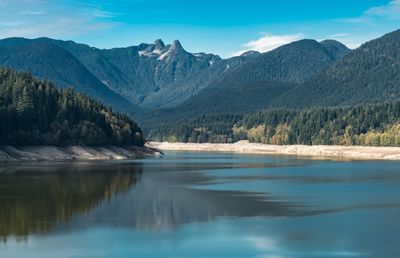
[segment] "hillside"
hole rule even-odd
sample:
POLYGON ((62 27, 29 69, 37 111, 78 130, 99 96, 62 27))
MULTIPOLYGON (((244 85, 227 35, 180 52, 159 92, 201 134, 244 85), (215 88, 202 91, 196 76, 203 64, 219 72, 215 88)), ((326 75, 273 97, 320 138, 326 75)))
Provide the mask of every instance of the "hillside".
POLYGON ((353 51, 335 63, 327 69, 309 80, 303 84, 296 87, 276 99, 270 106, 302 108, 313 106, 324 106, 351 105, 363 103, 378 102, 393 100, 400 96, 400 29, 382 37, 364 44, 359 48, 353 51))
POLYGON ((193 95, 226 72, 257 56, 257 53, 226 59, 222 59, 217 55, 201 53, 190 53, 185 50, 179 41, 175 41, 170 44, 165 45, 163 41, 159 39, 152 44, 143 43, 137 46, 132 46, 124 48, 99 49, 69 41, 44 39, 63 48, 76 57, 86 68, 111 89, 132 102, 142 107, 151 109, 165 107, 171 107, 179 104, 193 95))
MULTIPOLYGON (((253 94, 253 98, 247 96, 245 90, 249 85, 237 83, 238 81, 257 78, 257 69, 252 64, 257 62, 262 56, 271 55, 274 51, 262 55, 245 64, 232 72, 232 75, 227 74, 227 79, 216 82, 215 87, 210 87, 172 111, 163 113, 159 111, 164 116, 164 120, 157 119, 157 113, 152 119, 169 125, 168 117, 175 119, 174 114, 183 114, 182 119, 199 117, 203 114, 218 113, 214 110, 219 108, 219 102, 224 103, 224 97, 231 98, 230 94, 243 96, 243 98, 237 96, 238 102, 226 104, 226 108, 221 108, 219 113, 236 113, 238 109, 234 106, 253 106, 264 96, 266 105, 258 107, 266 109, 273 109, 277 108, 290 109, 296 108, 307 109, 320 106, 342 106, 351 106, 370 103, 392 102, 400 98, 400 57, 399 53, 400 45, 400 30, 398 30, 366 43, 359 48, 348 53, 340 44, 334 41, 325 41, 318 43, 326 49, 325 53, 329 53, 328 56, 341 57, 323 69, 309 77, 304 77, 304 83, 297 83, 280 94, 266 95, 261 91, 250 92, 247 94, 253 94), (238 104, 242 98, 244 104, 238 104), (243 89, 242 93, 236 88, 243 89), (233 83, 227 83, 230 79, 233 83), (215 101, 217 96, 219 101, 215 101), (253 67, 253 69, 245 67, 253 67)), ((146 131, 158 126, 149 120, 145 125, 146 131)), ((316 44, 316 42, 308 41, 301 41, 302 44, 316 44)), ((303 61, 305 66, 310 63, 310 68, 314 63, 303 61)), ((277 68, 273 72, 283 70, 278 66, 272 66, 277 68)), ((267 72, 263 71, 263 76, 272 76, 267 72)), ((244 109, 240 112, 248 113, 253 111, 244 109)), ((296 43, 278 49, 281 50, 296 43)), ((295 60, 287 64, 296 64, 295 60)), ((296 67, 295 71, 302 71, 296 67)), ((288 56, 289 51, 284 51, 288 56)))
MULTIPOLYGON (((256 89, 262 82, 272 81, 301 83, 317 73, 349 51, 345 46, 338 42, 330 40, 319 42, 312 40, 303 40, 286 45, 264 54, 251 51, 240 56, 222 60, 218 55, 199 53, 188 53, 178 40, 166 45, 162 40, 157 40, 152 44, 143 44, 124 48, 100 49, 69 41, 65 41, 43 38, 32 40, 21 38, 0 39, 0 65, 7 66, 18 70, 31 71, 36 77, 53 80, 62 87, 72 86, 78 91, 83 92, 113 107, 127 112, 140 113, 142 108, 147 109, 173 108, 182 104, 187 100, 193 107, 196 100, 200 104, 205 103, 208 107, 210 102, 204 102, 205 96, 210 95, 210 99, 219 100, 212 104, 221 103, 219 96, 221 91, 226 91, 235 87, 249 87, 252 83, 256 89), (212 88, 219 88, 212 97, 214 93, 212 88), (199 95, 198 99, 191 97, 199 95)), ((278 95, 265 97, 268 102, 260 102, 258 108, 262 108, 278 95)), ((238 89, 233 92, 243 91, 243 89, 238 89)), ((279 95, 284 92, 279 89, 279 95)), ((269 89, 269 93, 276 91, 269 89)), ((182 108, 186 110, 191 107, 182 108)), ((246 95, 251 97, 256 95, 246 95)))
POLYGON ((153 124, 161 122, 165 120, 184 118, 214 113, 243 113, 259 111, 270 106, 274 99, 280 96, 293 88, 297 88, 297 85, 316 74, 334 62, 339 58, 348 53, 349 49, 337 41, 328 40, 320 43, 313 40, 302 40, 281 47, 269 52, 256 56, 251 60, 231 71, 226 73, 221 79, 218 79, 194 96, 176 107, 169 109, 162 109, 152 113, 143 118, 145 128, 151 128, 153 124))
POLYGON ((153 129, 148 132, 152 141, 186 142, 203 143, 230 143, 242 140, 247 140, 269 144, 286 145, 298 144, 303 145, 355 145, 378 146, 400 146, 400 100, 390 103, 373 104, 348 107, 322 108, 324 107, 302 110, 272 109, 250 114, 216 114, 184 119, 177 121, 155 125, 153 129))
POLYGON ((71 89, 60 90, 55 88, 51 82, 36 80, 28 73, 17 73, 9 69, 0 68, 0 145, 11 145, 15 146, 28 145, 86 145, 90 146, 107 145, 133 145, 142 146, 144 142, 141 129, 127 116, 112 112, 109 108, 90 98, 71 89))
POLYGON ((22 71, 28 71, 38 78, 52 80, 61 88, 72 87, 77 91, 87 94, 96 99, 108 105, 112 105, 116 109, 126 112, 135 112, 139 109, 124 98, 115 93, 100 81, 79 62, 72 54, 60 47, 44 39, 30 40, 19 38, 8 38, 10 39, 0 40, 0 65, 22 71))
POLYGON ((152 44, 143 43, 139 45, 122 48, 100 49, 69 41, 56 40, 48 38, 41 38, 32 40, 21 38, 9 38, 0 41, 0 65, 20 70, 31 71, 35 76, 55 81, 59 85, 64 87, 73 85, 76 89, 117 108, 123 110, 141 112, 139 106, 146 109, 150 109, 175 106, 186 100, 227 72, 256 57, 259 53, 255 52, 247 53, 242 56, 228 59, 222 59, 217 55, 201 53, 189 53, 183 47, 178 40, 166 45, 161 40, 157 40, 152 44))
POLYGON ((177 107, 160 109, 139 114, 139 117, 145 130, 152 128, 154 125, 172 120, 177 120, 209 114, 234 113, 245 113, 258 111, 267 107, 274 98, 282 94, 295 87, 295 83, 281 82, 260 81, 242 85, 239 87, 217 87, 209 91, 202 91, 197 95, 186 101, 177 107))
POLYGON ((258 81, 268 80, 271 81, 279 81, 301 83, 308 79, 322 70, 350 51, 348 48, 339 42, 331 40, 320 42, 306 39, 294 42, 265 53, 244 64, 236 69, 227 73, 219 80, 214 83, 215 87, 238 85, 258 81))

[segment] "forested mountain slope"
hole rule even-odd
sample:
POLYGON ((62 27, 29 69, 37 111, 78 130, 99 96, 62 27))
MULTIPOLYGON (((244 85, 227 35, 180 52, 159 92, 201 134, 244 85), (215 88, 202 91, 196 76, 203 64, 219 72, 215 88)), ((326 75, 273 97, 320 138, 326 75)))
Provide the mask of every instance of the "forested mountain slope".
POLYGON ((70 41, 53 41, 70 52, 77 58, 95 75, 112 89, 132 102, 147 108, 171 107, 183 102, 223 74, 239 66, 243 63, 255 57, 258 53, 227 59, 222 59, 217 55, 201 53, 190 53, 185 50, 179 41, 175 41, 166 46, 160 39, 151 44, 144 44, 123 48, 115 48, 107 50, 93 48, 88 46, 70 41))
POLYGON ((313 106, 324 106, 351 105, 363 103, 388 101, 396 99, 400 96, 400 29, 382 37, 364 44, 359 48, 348 54, 321 73, 277 98, 270 106, 302 108, 313 106))
MULTIPOLYGON (((212 110, 213 104, 204 98, 196 104, 195 100, 200 94, 192 99, 191 105, 200 106, 191 116, 186 116, 175 122, 164 120, 160 127, 156 124, 145 124, 150 136, 156 139, 202 142, 226 142, 247 139, 268 143, 281 144, 330 144, 392 146, 400 146, 400 112, 399 108, 400 86, 400 30, 364 44, 359 48, 346 54, 331 65, 322 70, 302 83, 296 84, 285 92, 268 101, 265 111, 257 113, 239 114, 230 115, 229 111, 207 115, 203 110, 212 110)), ((322 41, 323 45, 338 49, 338 44, 333 41, 322 41)), ((239 86, 230 87, 226 86, 226 96, 239 86)), ((212 100, 211 94, 207 96, 212 100)), ((251 62, 242 66, 248 66, 251 62)))
POLYGON ((242 113, 256 112, 267 107, 274 98, 284 93, 293 88, 297 84, 285 82, 281 82, 259 81, 231 88, 221 87, 214 88, 211 94, 202 91, 199 94, 176 107, 150 111, 139 114, 139 118, 145 130, 149 129, 158 124, 167 123, 171 121, 175 121, 192 117, 198 117, 202 115, 232 113, 242 113))
POLYGON ((32 40, 21 38, 0 39, 0 65, 22 70, 28 70, 38 77, 51 79, 61 86, 72 85, 78 90, 87 93, 91 96, 102 100, 106 104, 110 104, 114 106, 130 104, 130 109, 135 109, 133 105, 139 105, 145 108, 154 108, 175 106, 193 95, 223 74, 239 66, 243 63, 257 56, 258 52, 247 53, 243 56, 226 59, 222 59, 217 55, 201 53, 188 53, 177 40, 166 46, 161 40, 157 40, 152 44, 143 44, 124 48, 100 49, 69 41, 64 41, 47 38, 41 38, 32 40))
POLYGON ((224 74, 222 78, 215 81, 196 95, 176 107, 169 109, 164 109, 154 112, 144 118, 145 125, 151 126, 152 122, 151 120, 160 122, 164 120, 190 117, 204 114, 217 113, 255 112, 268 107, 274 99, 280 96, 293 88, 300 83, 316 74, 350 51, 347 47, 336 41, 330 40, 324 41, 320 43, 314 40, 301 40, 296 42, 286 45, 269 52, 259 55, 235 69, 224 74))
POLYGON ((43 79, 53 80, 57 86, 64 88, 73 86, 76 91, 85 93, 98 100, 108 105, 112 105, 115 109, 122 110, 126 112, 134 112, 139 109, 124 98, 115 93, 100 81, 90 72, 69 52, 45 39, 30 40, 19 38, 8 38, 10 39, 0 40, 0 65, 23 71, 30 71, 33 75, 43 79))
POLYGON ((389 103, 359 105, 351 107, 315 108, 304 110, 272 109, 250 114, 220 114, 206 115, 155 125, 148 133, 151 140, 164 141, 195 142, 228 143, 246 139, 255 142, 283 145, 294 144, 319 145, 357 145, 380 146, 400 146, 400 100, 389 103))
POLYGON ((100 145, 135 145, 142 146, 144 142, 141 129, 127 116, 112 112, 109 108, 90 98, 71 89, 60 90, 55 88, 51 82, 36 80, 28 73, 18 73, 11 70, 0 68, 0 145, 89 145, 93 146, 100 145))
POLYGON ((272 81, 279 81, 301 83, 308 79, 322 70, 350 51, 348 48, 339 42, 331 40, 324 41, 320 43, 314 40, 305 39, 288 44, 258 56, 252 60, 233 70, 225 74, 222 78, 214 83, 216 87, 221 86, 226 86, 239 85, 252 82, 265 80, 272 81))

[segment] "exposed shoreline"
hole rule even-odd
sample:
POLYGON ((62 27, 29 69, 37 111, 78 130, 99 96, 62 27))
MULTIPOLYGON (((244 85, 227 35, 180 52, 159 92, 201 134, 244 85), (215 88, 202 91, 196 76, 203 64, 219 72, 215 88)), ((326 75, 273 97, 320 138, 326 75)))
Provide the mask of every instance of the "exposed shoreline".
POLYGON ((202 144, 192 143, 180 143, 158 142, 150 142, 146 144, 146 146, 164 151, 190 151, 213 152, 229 152, 251 154, 280 155, 286 155, 306 157, 317 159, 353 160, 400 160, 400 147, 374 147, 352 146, 336 146, 320 145, 316 146, 296 145, 278 146, 280 145, 269 145, 258 143, 250 143, 247 141, 241 141, 231 144, 214 144, 206 143, 202 144))
POLYGON ((153 149, 147 147, 127 146, 122 147, 116 146, 97 147, 75 146, 62 147, 54 146, 26 146, 20 147, 0 146, 0 162, 32 161, 77 161, 100 160, 115 160, 134 159, 146 157, 152 157, 160 153, 153 149))

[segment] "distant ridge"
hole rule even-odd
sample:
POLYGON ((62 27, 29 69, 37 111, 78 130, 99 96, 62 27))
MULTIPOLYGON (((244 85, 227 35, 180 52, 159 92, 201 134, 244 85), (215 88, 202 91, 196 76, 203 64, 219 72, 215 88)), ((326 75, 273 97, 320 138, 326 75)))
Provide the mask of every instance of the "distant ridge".
POLYGON ((335 41, 325 41, 320 43, 314 40, 300 40, 263 54, 254 53, 255 57, 237 68, 225 73, 222 78, 215 81, 196 95, 178 106, 171 109, 167 109, 156 112, 157 117, 189 117, 194 115, 214 113, 245 112, 254 112, 269 106, 273 100, 321 71, 349 52, 348 48, 339 42, 335 41))
POLYGON ((143 43, 139 45, 124 48, 100 49, 69 41, 55 40, 48 38, 41 38, 32 40, 21 38, 0 39, 0 65, 7 66, 20 70, 30 70, 36 76, 53 80, 60 86, 72 85, 77 89, 116 107, 123 106, 128 109, 140 110, 137 105, 146 108, 154 108, 175 106, 192 96, 225 73, 239 66, 243 63, 255 57, 254 53, 228 59, 222 59, 217 55, 201 53, 190 53, 186 51, 178 40, 166 45, 160 38, 152 44, 143 43))
POLYGON ((8 39, 0 40, 0 65, 23 71, 28 71, 40 78, 54 81, 57 85, 64 88, 71 87, 80 92, 86 93, 96 99, 121 111, 130 112, 135 112, 139 109, 124 98, 115 93, 111 90, 95 76, 70 53, 63 48, 53 43, 48 39, 42 38, 34 40, 30 40, 21 38, 10 38, 8 39))
POLYGON ((322 72, 309 80, 303 84, 296 87, 279 97, 271 103, 271 106, 275 106, 297 108, 304 108, 314 106, 326 106, 349 105, 374 102, 378 102, 394 100, 400 97, 400 30, 398 30, 366 43, 357 49, 352 51, 322 72))

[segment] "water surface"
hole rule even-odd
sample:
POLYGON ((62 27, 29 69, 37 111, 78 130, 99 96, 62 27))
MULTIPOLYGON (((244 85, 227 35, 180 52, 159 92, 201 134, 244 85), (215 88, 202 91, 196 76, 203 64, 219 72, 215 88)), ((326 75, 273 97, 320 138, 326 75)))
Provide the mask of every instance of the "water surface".
POLYGON ((214 153, 168 152, 163 158, 123 161, 29 164, 0 164, 0 257, 174 257, 273 257, 400 257, 400 163, 384 161, 343 162, 310 160, 287 157, 214 153))

